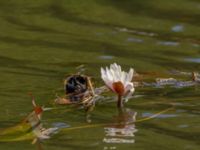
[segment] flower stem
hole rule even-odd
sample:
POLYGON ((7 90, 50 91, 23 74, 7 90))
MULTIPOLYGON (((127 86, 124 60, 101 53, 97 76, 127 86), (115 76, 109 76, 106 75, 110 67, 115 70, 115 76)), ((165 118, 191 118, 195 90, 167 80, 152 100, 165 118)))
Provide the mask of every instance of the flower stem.
POLYGON ((117 106, 118 108, 122 108, 123 106, 122 96, 120 95, 118 95, 118 101, 117 106))

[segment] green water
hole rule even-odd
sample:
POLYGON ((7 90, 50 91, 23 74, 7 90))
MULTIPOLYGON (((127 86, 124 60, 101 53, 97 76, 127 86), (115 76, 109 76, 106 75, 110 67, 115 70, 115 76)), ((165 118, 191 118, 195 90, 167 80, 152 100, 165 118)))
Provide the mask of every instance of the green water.
MULTIPOLYGON (((0 128, 4 129, 16 125, 32 111, 31 99, 28 93, 33 93, 38 104, 48 107, 56 107, 57 109, 45 112, 42 120, 44 127, 52 127, 56 124, 63 124, 70 127, 74 127, 104 123, 114 124, 121 118, 115 106, 114 95, 110 94, 108 100, 97 104, 91 115, 91 123, 86 122, 84 110, 68 107, 60 107, 51 105, 57 91, 62 96, 63 79, 68 75, 78 72, 77 66, 84 65, 84 73, 92 77, 96 87, 103 85, 100 75, 100 67, 117 61, 126 71, 131 66, 141 75, 144 82, 155 82, 156 77, 174 78, 185 81, 190 80, 190 76, 176 75, 169 72, 175 70, 187 72, 200 71, 199 61, 188 61, 194 58, 195 60, 200 58, 200 0, 175 0, 171 1, 155 0, 85 0, 36 0, 32 1, 18 0, 0 0, 0 104, 1 108, 0 117, 0 128)), ((119 150, 128 149, 142 150, 146 149, 153 150, 200 150, 200 113, 199 104, 200 90, 199 86, 179 88, 170 87, 158 88, 150 87, 136 87, 135 98, 130 99, 126 106, 125 114, 137 112, 137 119, 150 116, 168 108, 173 104, 174 108, 152 119, 136 123, 131 127, 137 129, 133 136, 121 138, 130 142, 119 142, 107 143, 106 139, 112 139, 106 132, 106 126, 89 127, 71 130, 63 130, 54 135, 48 140, 41 141, 40 146, 31 144, 31 140, 25 140, 17 142, 0 142, 0 149, 15 150, 40 149, 57 150, 86 149, 119 150)), ((112 128, 117 128, 113 124, 112 128)))

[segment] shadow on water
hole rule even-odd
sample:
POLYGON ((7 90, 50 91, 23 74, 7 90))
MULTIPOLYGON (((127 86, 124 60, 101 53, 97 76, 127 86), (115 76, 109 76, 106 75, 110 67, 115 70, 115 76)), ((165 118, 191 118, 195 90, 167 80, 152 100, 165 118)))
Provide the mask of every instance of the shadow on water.
MULTIPOLYGON (((169 66, 169 67, 173 66, 178 69, 182 67, 184 63, 185 69, 190 69, 194 70, 194 68, 198 70, 199 66, 200 65, 191 63, 179 61, 172 61, 173 59, 169 57, 163 57, 163 52, 161 51, 156 53, 152 53, 152 55, 145 55, 147 54, 136 50, 131 50, 133 51, 126 50, 126 46, 122 45, 124 44, 118 45, 111 44, 108 42, 104 42, 93 40, 80 39, 76 39, 65 42, 61 42, 42 40, 37 40, 23 39, 11 37, 0 37, 1 41, 8 43, 17 44, 17 45, 26 47, 37 46, 51 48, 56 48, 57 50, 61 49, 66 50, 74 50, 82 52, 82 51, 91 52, 96 52, 96 49, 98 49, 99 53, 103 53, 105 55, 109 55, 120 58, 126 58, 130 59, 134 58, 138 60, 146 62, 150 62, 153 64, 158 65, 169 66), (88 44, 85 46, 86 42, 88 44), (123 49, 123 53, 121 52, 123 49)), ((14 60, 8 57, 6 65, 8 67, 13 65, 18 67, 19 68, 33 70, 40 72, 53 73, 57 73, 54 71, 49 71, 37 68, 31 67, 33 68, 29 67, 22 66, 23 62, 13 62, 14 60), (17 65, 15 64, 20 64, 19 63, 22 65, 17 65)), ((2 60, 6 59, 2 57, 1 59, 2 63, 6 63, 2 60)), ((178 52, 174 52, 174 54, 178 55, 179 53, 178 52)), ((65 67, 65 64, 62 66, 65 67)))
MULTIPOLYGON (((150 1, 146 0, 140 1, 142 0, 122 0, 124 1, 116 0, 107 0, 105 1, 97 1, 101 4, 106 5, 110 4, 112 7, 114 6, 118 9, 127 13, 132 14, 130 15, 146 16, 150 18, 152 18, 150 17, 163 20, 172 20, 177 22, 188 23, 198 26, 200 23, 198 19, 196 18, 200 18, 200 13, 196 14, 188 12, 183 11, 185 10, 175 9, 170 9, 170 10, 157 7, 154 6, 150 1)), ((164 1, 163 4, 164 6, 164 1)))
MULTIPOLYGON (((24 9, 25 13, 21 12, 17 12, 16 14, 22 14, 26 16, 35 14, 39 16, 40 15, 44 16, 45 17, 57 20, 57 19, 67 23, 68 22, 76 23, 77 24, 87 26, 91 26, 107 28, 114 30, 115 30, 116 27, 126 28, 140 32, 155 33, 156 37, 155 35, 153 38, 166 40, 185 41, 189 41, 193 43, 199 43, 199 37, 196 37, 184 35, 179 36, 177 35, 172 35, 168 33, 153 31, 145 29, 137 28, 133 28, 128 25, 123 25, 115 24, 111 22, 104 22, 96 21, 95 19, 91 20, 80 17, 79 14, 63 7, 62 1, 60 1, 55 3, 53 2, 47 5, 41 6, 40 5, 35 7, 26 8, 26 7, 19 9, 24 9)), ((105 1, 97 2, 104 5, 106 5, 110 4, 113 8, 113 6, 117 7, 117 9, 122 10, 128 12, 132 14, 147 15, 151 15, 151 12, 155 9, 155 13, 152 14, 154 16, 155 14, 155 18, 158 18, 163 19, 163 16, 166 16, 167 19, 178 20, 176 19, 181 17, 176 17, 179 13, 175 16, 173 12, 166 11, 163 15, 158 11, 164 11, 162 10, 156 10, 157 8, 152 8, 150 4, 151 3, 146 2, 145 5, 143 2, 137 1, 128 1, 118 2, 114 1, 110 0, 112 1, 105 1)), ((27 22, 20 19, 20 17, 7 14, 9 10, 5 9, 2 13, 2 18, 8 22, 12 24, 17 25, 24 28, 24 30, 27 30, 37 32, 51 33, 60 34, 71 34, 60 30, 52 28, 48 26, 36 25, 31 24, 33 23, 27 23, 27 22)), ((196 18, 195 16, 191 14, 192 17, 189 16, 185 18, 189 18, 191 19, 193 23, 199 15, 196 18)), ((133 34, 137 35, 137 32, 133 34)))
MULTIPOLYGON (((48 11, 51 17, 67 22, 73 22, 79 24, 90 26, 104 27, 105 28, 115 29, 116 27, 127 28, 131 30, 134 30, 139 32, 143 32, 152 33, 152 32, 153 31, 144 29, 138 28, 133 28, 129 26, 120 25, 118 24, 114 24, 110 22, 100 22, 95 20, 91 20, 80 17, 76 12, 72 12, 71 10, 68 10, 62 6, 62 4, 57 3, 49 6, 48 11)), ((129 12, 132 14, 136 14, 139 12, 144 13, 142 12, 148 11, 144 14, 146 15, 150 15, 152 14, 148 12, 152 12, 151 9, 149 10, 147 5, 149 4, 147 3, 144 4, 144 3, 140 1, 132 1, 131 4, 133 5, 130 5, 130 1, 129 0, 125 0, 128 2, 119 2, 113 1, 111 0, 110 3, 111 7, 115 6, 120 10, 128 11, 129 12), (142 11, 137 11, 138 9, 142 11)), ((195 39, 191 36, 186 36, 184 37, 183 35, 180 37, 168 34, 169 33, 163 33, 154 31, 156 36, 154 36, 154 38, 161 39, 171 39, 178 40, 191 40, 197 42, 198 42, 197 36, 195 39)), ((168 17, 168 13, 170 11, 166 11, 165 14, 169 20, 175 18, 174 19, 175 20, 180 17, 174 18, 176 16, 175 14, 174 16, 173 11, 168 17), (171 15, 173 16, 172 18, 171 15)), ((155 18, 158 18, 163 19, 163 15, 159 13, 155 12, 156 15, 160 15, 159 16, 155 16, 155 18)), ((193 20, 197 22, 198 21, 191 13, 191 16, 193 16, 193 20)), ((109 5, 109 1, 107 1, 106 0, 105 5, 109 5)), ((98 3, 104 4, 104 1, 99 1, 98 3)), ((176 12, 179 14, 179 11, 176 12)), ((160 10, 161 12, 164 10, 160 10)), ((137 36, 137 32, 135 33, 137 36)), ((189 18, 191 19, 190 15, 189 18)))
POLYGON ((26 23, 18 17, 19 18, 12 16, 3 16, 5 17, 1 17, 3 18, 8 22, 13 25, 16 25, 20 27, 20 28, 17 29, 20 30, 21 27, 24 30, 32 31, 34 32, 49 33, 63 34, 63 32, 59 31, 56 30, 51 28, 39 26, 40 25, 34 25, 31 23, 26 23))
POLYGON ((28 71, 31 71, 31 73, 28 73, 16 71, 3 71, 6 72, 21 74, 30 74, 34 75, 33 74, 37 75, 41 76, 40 75, 44 76, 46 73, 46 76, 54 75, 58 73, 57 72, 53 70, 47 70, 29 66, 26 66, 32 64, 32 62, 27 60, 19 60, 3 56, 0 56, 0 63, 5 65, 1 66, 3 68, 11 68, 16 69, 16 68, 28 71), (44 74, 41 74, 42 73, 44 74))

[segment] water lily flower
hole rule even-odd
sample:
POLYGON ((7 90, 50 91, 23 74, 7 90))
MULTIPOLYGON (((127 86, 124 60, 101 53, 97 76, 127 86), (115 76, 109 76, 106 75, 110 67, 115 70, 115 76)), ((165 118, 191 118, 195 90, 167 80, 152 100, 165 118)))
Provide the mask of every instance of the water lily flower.
POLYGON ((120 107, 124 106, 123 105, 122 95, 123 96, 132 95, 135 90, 134 87, 132 80, 133 76, 134 70, 131 68, 128 73, 121 70, 121 66, 115 63, 110 65, 110 68, 106 67, 106 69, 102 68, 101 69, 101 77, 105 83, 108 88, 112 91, 118 95, 118 102, 117 106, 120 107))

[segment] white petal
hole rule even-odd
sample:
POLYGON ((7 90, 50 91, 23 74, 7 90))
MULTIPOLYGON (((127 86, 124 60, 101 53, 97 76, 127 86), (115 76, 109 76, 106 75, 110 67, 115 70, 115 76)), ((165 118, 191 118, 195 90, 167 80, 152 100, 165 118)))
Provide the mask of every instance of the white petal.
POLYGON ((118 66, 115 62, 114 65, 114 67, 117 71, 119 68, 119 64, 118 66))
POLYGON ((101 66, 101 76, 105 76, 105 71, 101 66))
POLYGON ((118 67, 116 63, 112 64, 110 66, 110 71, 112 72, 113 78, 113 82, 121 81, 120 80, 120 69, 119 71, 118 67))
POLYGON ((111 64, 110 67, 110 69, 114 69, 115 71, 116 67, 115 69, 115 64, 111 64))
POLYGON ((101 78, 104 78, 106 75, 106 73, 104 69, 102 67, 101 70, 101 78))
POLYGON ((110 71, 112 74, 113 78, 113 82, 117 82, 118 80, 117 72, 115 70, 111 69, 110 71))
POLYGON ((121 80, 120 80, 125 87, 126 79, 126 73, 123 71, 122 70, 121 76, 121 80))
POLYGON ((131 91, 134 92, 134 86, 132 82, 130 82, 126 85, 125 90, 125 92, 131 91))
POLYGON ((113 81, 113 77, 111 73, 110 74, 110 70, 106 67, 106 74, 107 78, 111 81, 113 81))
POLYGON ((121 68, 121 66, 118 66, 117 70, 117 74, 116 72, 118 80, 122 79, 121 78, 122 73, 121 68))
POLYGON ((110 70, 113 70, 114 73, 113 73, 115 77, 115 82, 120 81, 121 71, 121 67, 119 66, 115 63, 110 65, 110 70))
POLYGON ((102 67, 101 70, 101 77, 104 81, 104 83, 106 79, 107 81, 107 77, 106 72, 102 67))
POLYGON ((107 82, 106 84, 108 88, 110 88, 114 93, 115 91, 113 87, 113 82, 107 82))
POLYGON ((129 71, 128 75, 129 77, 128 76, 128 81, 132 81, 134 70, 131 68, 129 71))
POLYGON ((113 81, 112 81, 111 77, 112 78, 110 75, 110 73, 108 69, 109 68, 106 68, 106 72, 102 67, 101 70, 101 76, 103 80, 107 87, 108 87, 113 90, 114 90, 112 86, 113 81))
POLYGON ((133 94, 135 90, 133 87, 126 96, 125 98, 125 102, 129 102, 128 101, 131 97, 133 94))

